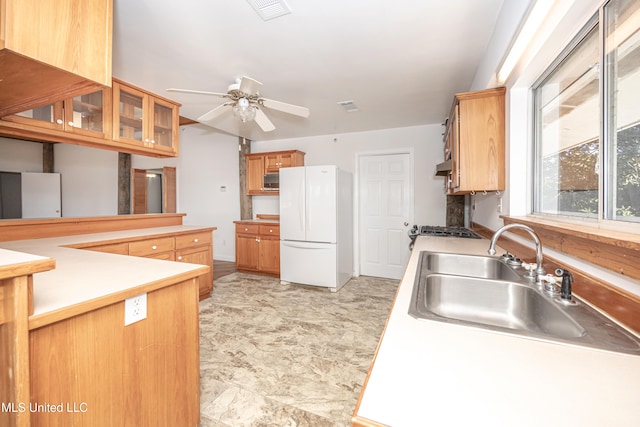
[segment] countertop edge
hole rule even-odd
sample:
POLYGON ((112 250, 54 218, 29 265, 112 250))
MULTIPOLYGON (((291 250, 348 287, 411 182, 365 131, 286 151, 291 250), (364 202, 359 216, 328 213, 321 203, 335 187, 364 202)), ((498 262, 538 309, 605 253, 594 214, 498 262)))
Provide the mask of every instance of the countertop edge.
POLYGON ((28 330, 34 330, 65 319, 86 313, 124 300, 137 295, 154 291, 191 279, 207 274, 209 270, 209 266, 201 266, 201 267, 185 273, 170 276, 163 279, 143 284, 92 299, 51 311, 29 317, 28 330))
POLYGON ((29 318, 29 330, 34 329, 111 304, 142 293, 155 290, 207 274, 210 270, 210 266, 90 251, 81 248, 85 246, 121 241, 128 241, 167 235, 175 236, 197 232, 213 232, 218 228, 213 226, 172 225, 166 226, 94 233, 35 239, 0 242, 0 250, 6 250, 24 256, 27 261, 41 263, 40 271, 30 271, 34 274, 34 301, 44 293, 45 308, 36 311, 29 318), (96 282, 102 280, 102 288, 85 292, 85 283, 96 282), (125 267, 114 273, 112 266, 116 259, 122 260, 125 267), (129 271, 136 273, 120 282, 117 273, 125 273, 129 271), (66 295, 75 295, 74 299, 66 297, 68 302, 64 301, 66 295), (136 270, 147 272, 141 275, 136 270), (51 300, 52 294, 56 300, 51 300))
POLYGON ((266 225, 280 225, 280 221, 278 220, 264 219, 255 219, 253 220, 237 220, 233 221, 235 225, 236 224, 247 224, 266 225))

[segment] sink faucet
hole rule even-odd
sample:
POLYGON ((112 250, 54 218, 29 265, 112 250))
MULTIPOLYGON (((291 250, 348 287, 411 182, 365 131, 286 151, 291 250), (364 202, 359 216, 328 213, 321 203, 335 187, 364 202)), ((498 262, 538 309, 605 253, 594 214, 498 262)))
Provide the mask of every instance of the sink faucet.
POLYGON ((532 276, 535 277, 537 284, 541 284, 541 278, 546 273, 542 265, 543 261, 542 245, 540 239, 533 229, 528 226, 521 224, 509 224, 497 230, 492 237, 488 251, 491 256, 496 254, 495 246, 498 239, 504 232, 510 229, 517 228, 526 231, 534 241, 536 249, 536 269, 532 276))

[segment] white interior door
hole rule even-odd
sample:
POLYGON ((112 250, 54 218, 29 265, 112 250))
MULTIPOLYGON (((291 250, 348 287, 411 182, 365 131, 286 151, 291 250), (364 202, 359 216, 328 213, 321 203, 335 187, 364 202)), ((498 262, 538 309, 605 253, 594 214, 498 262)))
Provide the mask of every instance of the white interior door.
POLYGON ((397 279, 401 278, 410 255, 408 233, 413 217, 413 206, 411 160, 410 153, 400 153, 398 154, 368 155, 360 157, 359 164, 359 219, 360 227, 359 234, 360 274, 372 276, 397 279))
POLYGON ((22 218, 44 218, 61 217, 61 181, 59 173, 21 173, 22 199, 22 218))

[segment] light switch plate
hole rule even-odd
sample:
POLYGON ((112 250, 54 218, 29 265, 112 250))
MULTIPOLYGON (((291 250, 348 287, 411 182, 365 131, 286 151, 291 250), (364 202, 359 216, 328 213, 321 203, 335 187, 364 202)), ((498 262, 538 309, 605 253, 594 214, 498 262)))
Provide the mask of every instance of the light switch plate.
POLYGON ((124 319, 124 325, 126 326, 144 319, 147 317, 147 294, 146 293, 129 298, 125 300, 124 319))

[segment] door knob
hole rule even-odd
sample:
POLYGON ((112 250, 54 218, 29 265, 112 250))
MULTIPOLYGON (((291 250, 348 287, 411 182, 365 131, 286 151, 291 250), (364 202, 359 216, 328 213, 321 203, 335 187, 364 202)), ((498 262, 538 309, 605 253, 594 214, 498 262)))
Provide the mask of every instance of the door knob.
POLYGON ((404 224, 405 227, 409 225, 409 223, 405 221, 404 224))

